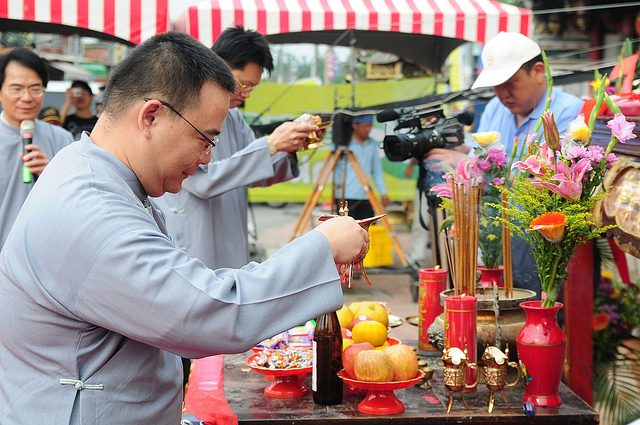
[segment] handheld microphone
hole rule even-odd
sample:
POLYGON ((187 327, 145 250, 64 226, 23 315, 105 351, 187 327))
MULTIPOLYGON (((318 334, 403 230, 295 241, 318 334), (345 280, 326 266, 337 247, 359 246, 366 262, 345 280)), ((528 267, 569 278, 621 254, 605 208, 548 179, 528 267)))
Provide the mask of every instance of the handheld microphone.
MULTIPOLYGON (((35 122, 32 120, 23 120, 20 125, 20 133, 22 140, 23 151, 23 155, 25 155, 29 152, 24 148, 29 144, 32 144, 33 140, 33 136, 35 128, 35 122)), ((33 180, 33 176, 28 167, 23 165, 22 170, 22 181, 25 183, 31 183, 33 180)))

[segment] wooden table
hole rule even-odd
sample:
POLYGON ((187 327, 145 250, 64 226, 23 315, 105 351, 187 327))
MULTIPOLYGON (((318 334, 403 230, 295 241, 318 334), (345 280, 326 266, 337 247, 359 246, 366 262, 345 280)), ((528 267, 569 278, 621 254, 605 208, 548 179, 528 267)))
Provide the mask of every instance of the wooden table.
MULTIPOLYGON (((281 399, 266 397, 263 392, 269 381, 266 377, 249 369, 244 362, 251 353, 235 355, 226 355, 224 369, 224 393, 229 405, 238 418, 239 424, 255 425, 276 424, 295 424, 312 425, 341 423, 374 424, 480 424, 489 423, 512 424, 542 424, 546 425, 565 424, 578 425, 599 423, 598 414, 562 383, 560 390, 563 405, 551 408, 536 408, 533 416, 524 415, 521 399, 524 393, 524 383, 520 383, 514 387, 504 389, 510 408, 505 405, 501 395, 496 394, 493 412, 489 414, 487 410, 489 391, 481 380, 475 398, 465 398, 471 410, 467 410, 461 400, 454 399, 450 414, 445 413, 448 393, 444 387, 441 369, 437 369, 429 382, 431 390, 422 389, 418 386, 394 391, 395 396, 405 405, 405 411, 398 414, 383 416, 365 414, 358 411, 358 404, 365 396, 350 394, 344 386, 343 404, 334 406, 322 406, 314 404, 311 392, 297 399, 281 399)), ((429 364, 433 367, 440 367, 440 358, 429 358, 429 364)), ((311 389, 311 379, 310 374, 301 381, 311 389)))

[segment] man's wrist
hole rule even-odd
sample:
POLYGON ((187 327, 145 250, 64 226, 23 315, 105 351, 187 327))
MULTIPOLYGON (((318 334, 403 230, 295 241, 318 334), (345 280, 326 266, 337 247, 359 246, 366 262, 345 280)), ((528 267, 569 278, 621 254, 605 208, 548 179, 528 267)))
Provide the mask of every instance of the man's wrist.
POLYGON ((269 150, 271 156, 275 155, 277 153, 277 149, 271 139, 270 136, 267 136, 266 139, 268 144, 269 150))

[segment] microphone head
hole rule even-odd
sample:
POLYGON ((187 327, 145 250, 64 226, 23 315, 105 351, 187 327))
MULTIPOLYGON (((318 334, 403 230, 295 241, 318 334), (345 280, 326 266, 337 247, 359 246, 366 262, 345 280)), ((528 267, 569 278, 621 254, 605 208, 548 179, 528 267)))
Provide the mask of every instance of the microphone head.
POLYGON ((35 122, 32 120, 23 120, 20 125, 20 135, 22 136, 26 134, 28 134, 33 135, 33 134, 35 127, 35 122))
POLYGON ((395 110, 384 110, 380 112, 376 115, 376 117, 378 122, 386 122, 395 120, 399 118, 400 117, 399 113, 395 110))

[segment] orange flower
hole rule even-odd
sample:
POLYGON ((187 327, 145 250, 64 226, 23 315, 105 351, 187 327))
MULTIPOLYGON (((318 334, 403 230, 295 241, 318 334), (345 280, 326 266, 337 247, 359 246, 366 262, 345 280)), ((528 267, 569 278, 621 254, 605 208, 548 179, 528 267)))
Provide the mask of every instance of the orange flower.
POLYGON ((607 328, 610 322, 610 317, 605 313, 600 313, 593 316, 593 329, 596 331, 601 331, 607 328))
POLYGON ((556 243, 562 239, 564 233, 566 218, 564 214, 557 212, 550 212, 539 216, 531 221, 531 228, 525 230, 528 232, 539 231, 549 242, 556 243))

